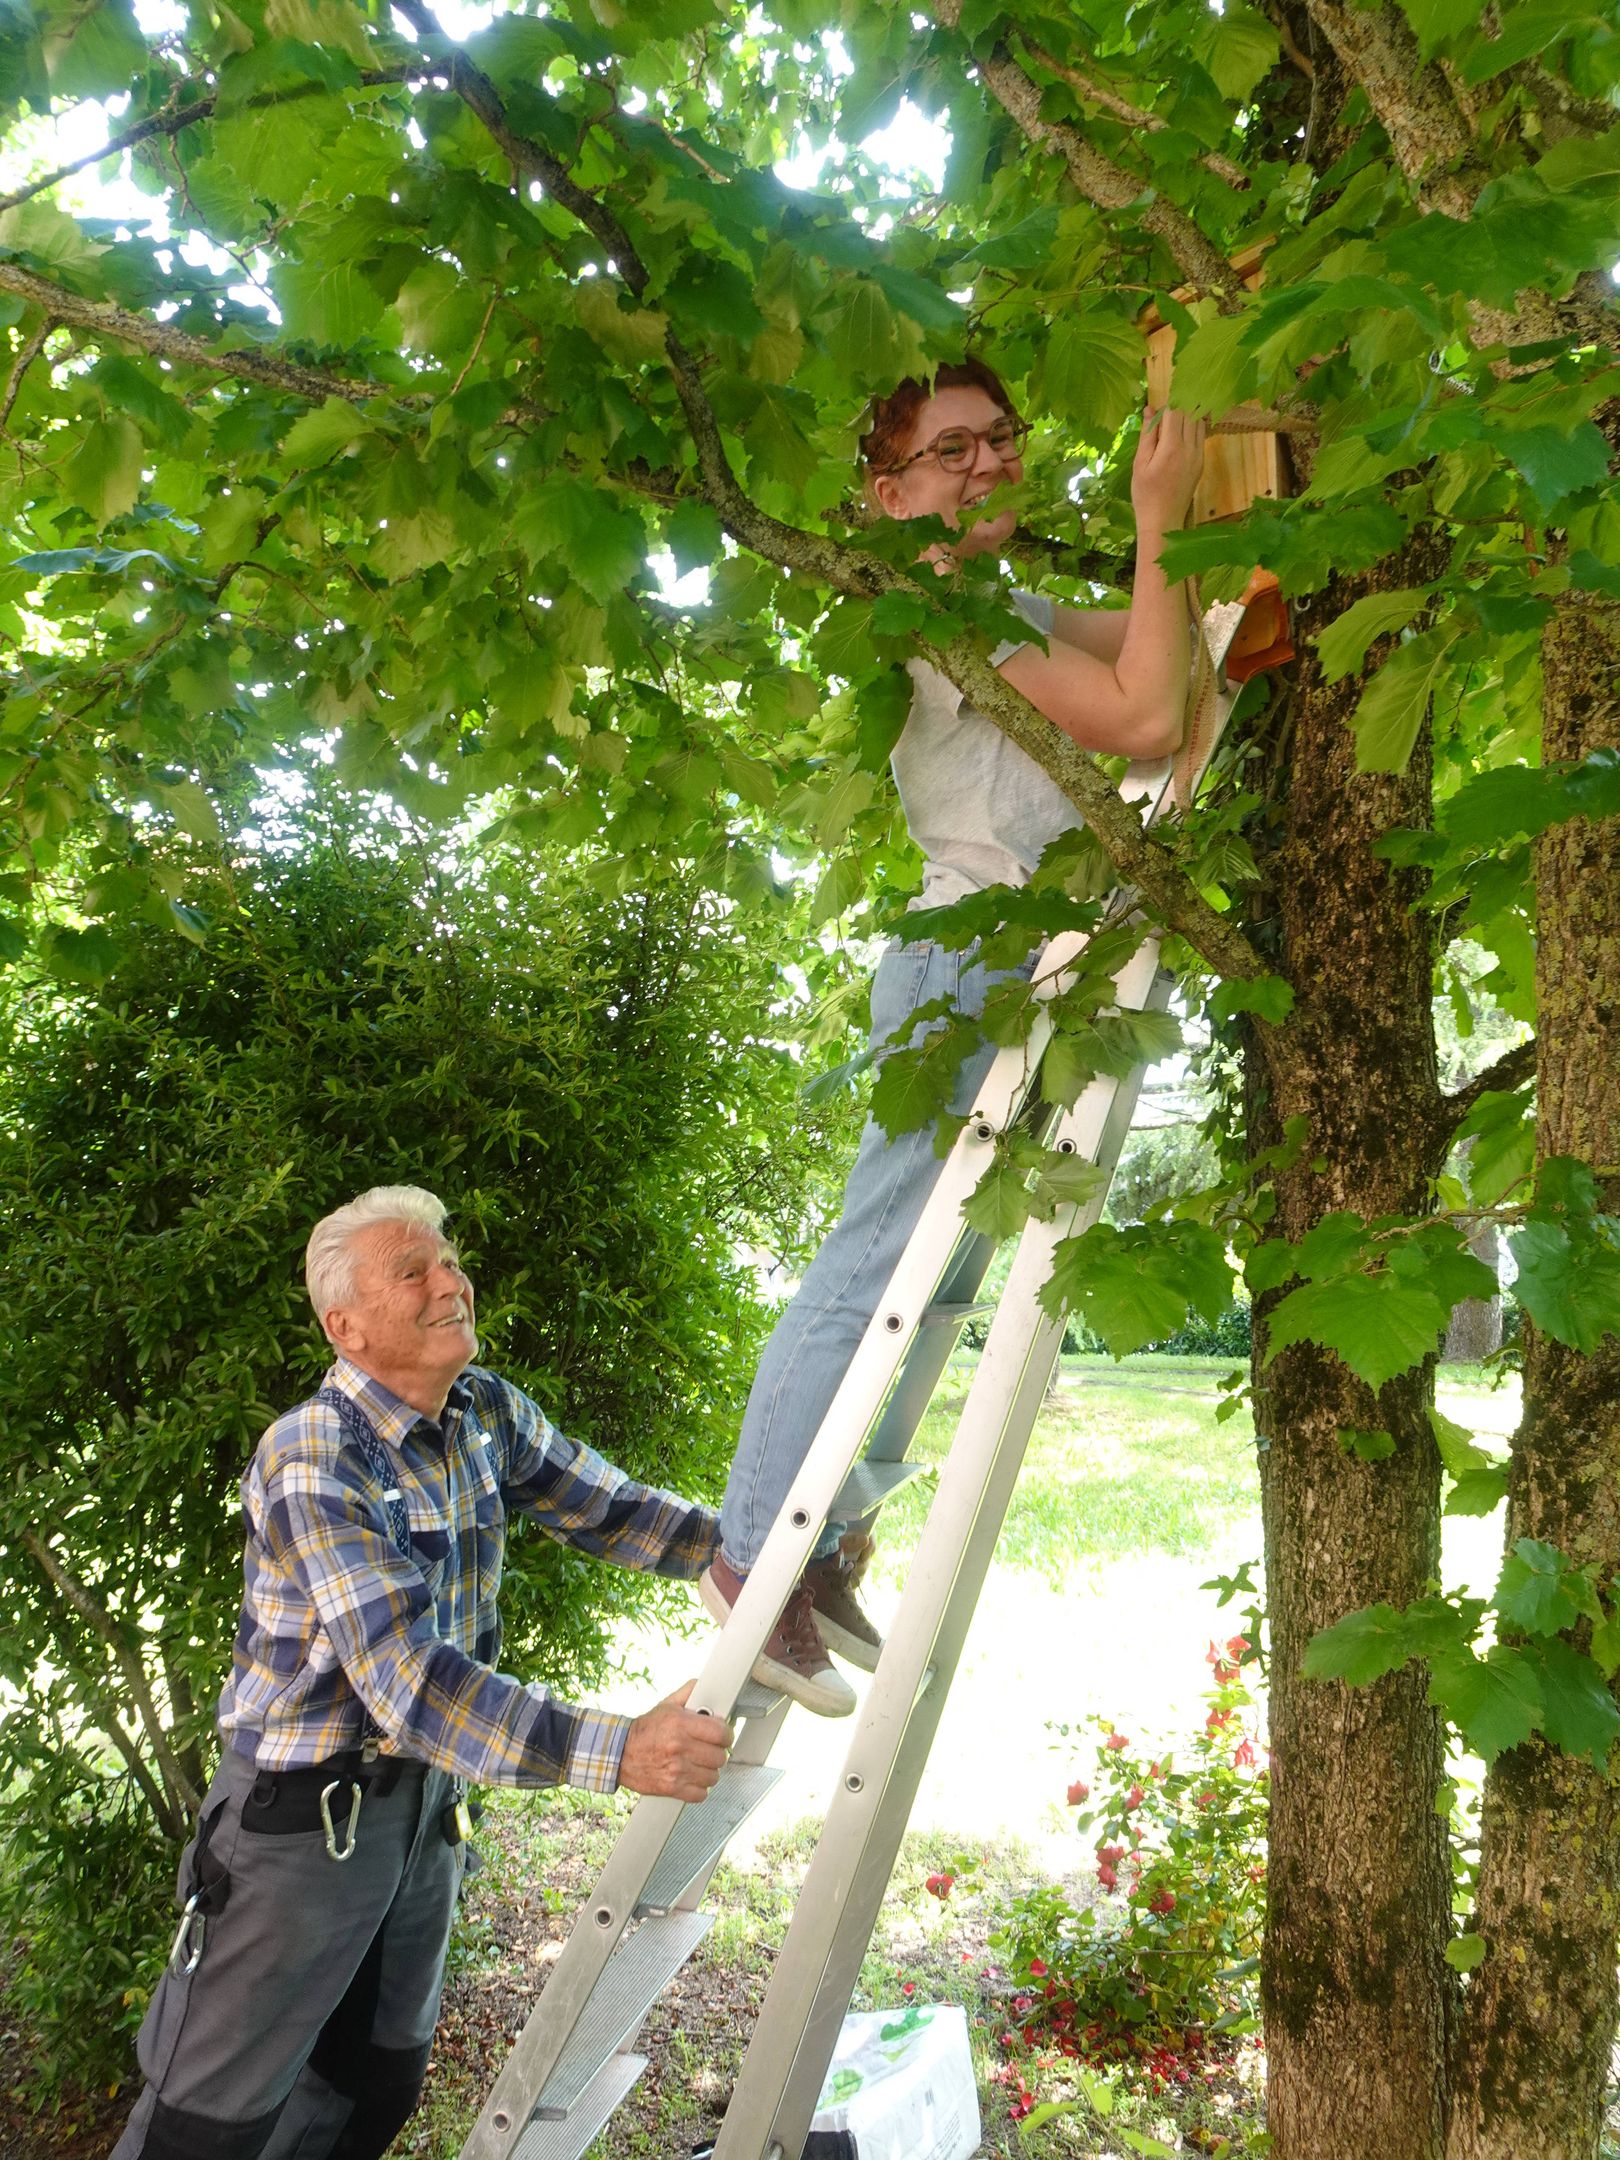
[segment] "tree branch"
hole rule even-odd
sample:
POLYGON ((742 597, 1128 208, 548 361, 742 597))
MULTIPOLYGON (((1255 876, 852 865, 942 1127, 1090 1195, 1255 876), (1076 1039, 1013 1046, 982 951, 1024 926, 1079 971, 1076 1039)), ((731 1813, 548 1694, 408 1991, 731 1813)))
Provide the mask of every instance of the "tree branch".
MULTIPOLYGON (((1243 283, 1219 249, 1211 243, 1188 215, 1155 191, 1149 195, 1146 182, 1092 148, 1077 125, 1040 118, 1041 90, 1004 44, 997 43, 989 55, 975 62, 986 85, 1033 146, 1062 159, 1077 189, 1099 208, 1118 211, 1136 205, 1140 225, 1162 241, 1195 293, 1216 295, 1226 313, 1237 308, 1243 283)), ((947 28, 959 28, 963 0, 936 0, 936 16, 947 28)))
POLYGON ((286 391, 316 403, 334 396, 354 403, 385 395, 408 404, 386 385, 330 375, 291 360, 254 350, 218 351, 196 336, 109 302, 81 297, 11 261, 0 260, 0 287, 40 307, 56 321, 184 365, 286 391))
MULTIPOLYGON (((110 138, 99 148, 58 167, 9 194, 0 196, 0 213, 17 206, 87 168, 156 137, 173 136, 189 126, 214 115, 218 93, 198 97, 181 107, 170 101, 154 113, 110 138)), ((360 71, 359 86, 378 87, 415 80, 439 72, 431 66, 410 65, 391 68, 360 71)), ((250 110, 287 102, 296 98, 327 93, 325 84, 315 80, 247 98, 239 109, 250 110)))
POLYGON ((61 325, 59 319, 47 312, 40 326, 22 345, 0 400, 0 433, 8 432, 9 419, 28 368, 40 354, 53 331, 61 325))
POLYGON ((1513 1092, 1535 1076, 1537 1059, 1537 1041, 1533 1037, 1507 1051, 1480 1074, 1453 1093, 1440 1097, 1439 1118, 1447 1139, 1487 1092, 1513 1092))
POLYGON ((24 1530, 21 1540, 65 1601, 85 1620, 95 1634, 109 1646, 142 1717, 148 1741, 163 1773, 165 1784, 180 1806, 194 1813, 200 1805, 202 1795, 187 1777, 169 1745, 140 1657, 125 1639, 124 1632, 64 1564, 47 1541, 33 1530, 24 1530))
MULTIPOLYGON (((1164 118, 1135 105, 1107 85, 1057 57, 1032 38, 1025 36, 1022 41, 1030 54, 1043 67, 1064 81, 1078 96, 1143 132, 1165 132, 1170 125, 1164 118)), ((1216 151, 1203 152, 1196 161, 1236 189, 1246 191, 1252 186, 1251 176, 1240 166, 1216 151)))

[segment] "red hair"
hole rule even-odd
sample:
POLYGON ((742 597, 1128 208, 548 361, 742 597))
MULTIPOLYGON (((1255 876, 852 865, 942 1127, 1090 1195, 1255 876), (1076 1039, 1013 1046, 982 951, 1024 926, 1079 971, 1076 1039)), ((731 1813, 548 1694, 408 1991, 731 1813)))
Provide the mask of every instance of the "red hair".
POLYGON ((923 406, 940 390, 961 387, 981 388, 1008 416, 1017 417, 1013 401, 998 376, 986 363, 970 355, 964 361, 940 366, 930 382, 907 377, 886 397, 874 400, 869 410, 867 427, 860 439, 860 459, 870 474, 891 469, 923 406))

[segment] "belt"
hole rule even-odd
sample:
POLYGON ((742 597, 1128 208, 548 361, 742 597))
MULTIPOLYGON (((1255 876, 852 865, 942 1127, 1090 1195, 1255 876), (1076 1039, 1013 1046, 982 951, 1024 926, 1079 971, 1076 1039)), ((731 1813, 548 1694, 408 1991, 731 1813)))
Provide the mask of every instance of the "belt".
POLYGON ((300 1834, 325 1827, 322 1814, 322 1795, 329 1795, 329 1813, 347 1823, 360 1793, 385 1797, 403 1783, 419 1784, 426 1776, 428 1764, 415 1759, 381 1756, 365 1763, 358 1748, 316 1764, 260 1771, 241 1808, 243 1830, 259 1834, 300 1834))

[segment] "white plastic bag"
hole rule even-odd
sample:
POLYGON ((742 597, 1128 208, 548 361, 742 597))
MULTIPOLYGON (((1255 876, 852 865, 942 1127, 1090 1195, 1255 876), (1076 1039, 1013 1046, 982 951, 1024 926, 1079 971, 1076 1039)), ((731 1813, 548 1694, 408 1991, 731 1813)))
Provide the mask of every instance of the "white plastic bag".
POLYGON ((813 2120, 804 2160, 970 2160, 980 2147, 981 2127, 965 2010, 956 2006, 911 2005, 899 2011, 853 2012, 846 2016, 813 2120))

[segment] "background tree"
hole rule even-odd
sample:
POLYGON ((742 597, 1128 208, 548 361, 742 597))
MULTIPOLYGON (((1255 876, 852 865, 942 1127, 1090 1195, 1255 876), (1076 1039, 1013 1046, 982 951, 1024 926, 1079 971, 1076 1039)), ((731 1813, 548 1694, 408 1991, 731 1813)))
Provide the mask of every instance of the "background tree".
MULTIPOLYGON (((330 1356, 301 1294, 301 1247, 316 1216, 372 1182, 422 1182, 446 1199, 480 1293, 481 1354, 532 1392, 558 1423, 650 1481, 717 1498, 766 1317, 743 1245, 795 1255, 838 1164, 839 1111, 807 1119, 796 1102, 801 1063, 760 1019, 780 997, 777 955, 802 937, 785 902, 773 941, 763 909, 746 926, 700 894, 593 895, 576 859, 428 844, 417 830, 307 796, 258 823, 257 845, 187 852, 213 927, 207 946, 137 928, 100 989, 63 992, 18 970, 0 1006, 0 1304, 8 1399, 0 1463, 7 1703, 0 1731, 5 1919, 27 1945, 18 1992, 47 2044, 44 2073, 122 2077, 176 1853, 213 1762, 213 1715, 240 1596, 239 1478, 265 1424, 316 1383, 330 1356)), ((650 1611, 679 1626, 687 1601, 658 1579, 595 1568, 517 1526, 503 1597, 506 1668, 576 1695, 603 1682, 614 1623, 650 1611)))
MULTIPOLYGON (((1603 1772, 1615 1737, 1611 1492, 1620 1449, 1611 1020, 1616 815, 1613 257, 1620 247, 1619 54, 1606 21, 1526 0, 1125 6, 788 0, 747 12, 707 0, 502 16, 458 47, 419 1, 242 0, 147 37, 116 4, 9 18, 5 66, 23 137, 49 101, 128 91, 114 134, 151 199, 150 225, 65 215, 49 170, 22 184, 0 224, 0 292, 10 296, 7 633, 18 658, 0 784, 15 815, 14 943, 70 829, 89 861, 82 917, 37 930, 47 965, 90 976, 111 966, 121 920, 195 906, 146 848, 147 813, 206 829, 215 777, 315 719, 348 781, 389 780, 421 815, 508 789, 511 833, 603 838, 625 892, 680 874, 745 903, 764 868, 746 813, 828 859, 817 907, 829 919, 906 889, 881 767, 905 707, 895 661, 925 652, 1060 780, 1090 826, 1019 905, 992 900, 934 927, 963 938, 1007 919, 1000 950, 1095 916, 1102 857, 1170 932, 1188 991, 1247 1042, 1246 1113, 1229 1176, 1141 1226, 1093 1231, 1062 1257, 1054 1292, 1119 1349, 1225 1303, 1233 1235, 1254 1294, 1274 1657, 1273 1867, 1265 1980, 1271 2116, 1279 2156, 1591 2153, 1613 2016, 1615 1827, 1603 1772), (1219 415, 1248 400, 1289 435, 1296 496, 1172 542, 1166 561, 1229 596, 1262 564, 1291 597, 1300 662, 1274 699, 1252 692, 1207 808, 1149 840, 1095 762, 1053 733, 984 662, 1005 610, 994 586, 918 573, 919 531, 866 528, 850 488, 851 434, 865 395, 979 340, 1041 423, 1019 553, 1061 597, 1129 586, 1125 477, 1147 299, 1178 332, 1177 401, 1219 415), (1432 1419, 1431 1362, 1450 1308, 1486 1284, 1465 1240, 1491 1210, 1511 1227, 1532 1334, 1495 1646, 1478 1645, 1479 1607, 1431 1595, 1444 1470, 1456 1504, 1485 1505, 1502 1482, 1469 1439, 1432 1419), (1484 993, 1539 1036, 1449 1092, 1438 1079, 1431 1006, 1435 954, 1464 934, 1490 958, 1484 993), (1492 1761, 1478 1923, 1453 1943, 1439 1789, 1443 1716, 1492 1761), (909 99, 950 128, 942 184, 899 184, 857 147, 909 99), (709 573, 706 604, 671 604, 646 566, 656 548, 709 573), (840 142, 816 192, 784 186, 774 160, 840 142)), ((1062 1007, 1055 1083, 1168 1045, 1107 1008, 1107 972, 1136 932, 1117 928, 1062 1007)), ((920 1119, 941 1099, 952 1052, 887 1066, 880 1114, 920 1119)), ((1016 1227, 1032 1164, 1008 1154, 974 1203, 983 1221, 1016 1227)), ((1015 994, 988 1021, 1013 1038, 1028 1017, 1015 994)))

